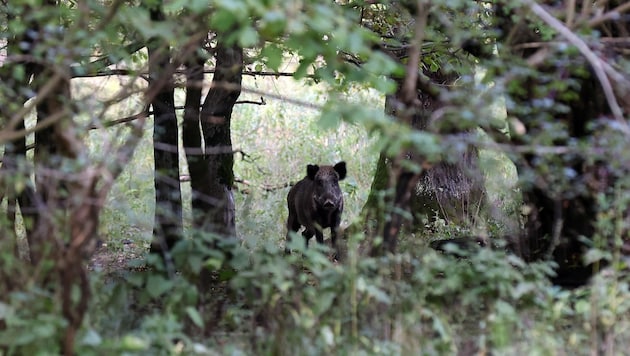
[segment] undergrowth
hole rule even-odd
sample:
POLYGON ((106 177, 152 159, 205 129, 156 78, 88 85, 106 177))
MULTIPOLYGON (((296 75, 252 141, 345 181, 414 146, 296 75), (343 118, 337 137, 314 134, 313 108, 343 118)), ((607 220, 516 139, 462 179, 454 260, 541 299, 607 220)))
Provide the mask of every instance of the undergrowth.
MULTIPOLYGON (((275 100, 267 100, 266 106, 237 106, 233 119, 234 148, 244 153, 236 156, 237 241, 221 241, 216 249, 214 238, 185 228, 189 238, 179 243, 174 252, 177 272, 165 270, 160 260, 144 259, 151 236, 153 214, 152 151, 148 133, 111 193, 101 220, 100 235, 106 245, 99 254, 124 253, 113 268, 95 268, 90 275, 94 297, 77 346, 78 355, 124 354, 273 355, 348 354, 357 355, 528 354, 553 354, 622 353, 630 347, 630 295, 627 276, 612 267, 596 277, 589 286, 574 290, 562 290, 550 284, 547 277, 553 272, 549 264, 528 264, 500 250, 449 251, 444 255, 427 248, 432 232, 410 232, 401 238, 400 254, 376 258, 358 251, 366 238, 360 234, 347 236, 347 255, 341 263, 329 260, 326 247, 316 246, 304 251, 302 239, 294 238, 293 255, 283 255, 288 184, 304 177, 306 163, 332 163, 344 159, 348 164, 349 178, 341 183, 346 198, 343 226, 353 223, 366 199, 378 154, 378 137, 370 137, 362 127, 344 123, 331 129, 319 126, 316 112, 275 100)), ((7 325, 0 334, 0 354, 54 354, 59 352, 50 342, 58 338, 65 323, 47 291, 26 289, 21 293, 9 296, 10 304, 0 304, 0 319, 7 325)), ((502 212, 488 231, 510 228, 502 218, 517 215, 518 202, 513 165, 506 158, 487 151, 481 155, 491 204, 502 212)), ((316 87, 309 87, 283 78, 283 82, 246 83, 272 93, 303 92, 306 100, 316 103, 325 101, 316 87)), ((469 233, 436 221, 430 230, 450 237, 469 233)), ((353 99, 377 107, 382 106, 382 98, 357 90, 353 99)), ((184 198, 190 195, 189 184, 182 182, 184 198)), ((185 205, 185 216, 190 216, 190 207, 185 205)))

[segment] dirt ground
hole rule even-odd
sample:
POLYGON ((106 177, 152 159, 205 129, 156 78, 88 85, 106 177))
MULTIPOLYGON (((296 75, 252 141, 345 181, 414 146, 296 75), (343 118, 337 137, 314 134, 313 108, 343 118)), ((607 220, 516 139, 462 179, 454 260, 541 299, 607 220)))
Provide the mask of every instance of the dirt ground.
POLYGON ((141 261, 146 253, 146 248, 143 246, 139 246, 132 241, 127 239, 122 241, 122 245, 116 244, 116 245, 105 242, 99 245, 97 249, 90 259, 88 266, 88 270, 93 271, 99 271, 105 273, 110 273, 130 268, 130 261, 141 261))

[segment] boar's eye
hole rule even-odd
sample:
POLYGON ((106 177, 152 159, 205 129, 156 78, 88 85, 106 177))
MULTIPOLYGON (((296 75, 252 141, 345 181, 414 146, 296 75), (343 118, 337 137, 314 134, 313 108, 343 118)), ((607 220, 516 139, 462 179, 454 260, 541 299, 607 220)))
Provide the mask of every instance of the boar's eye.
POLYGON ((323 184, 323 180, 321 179, 316 179, 315 181, 317 186, 322 186, 323 184))

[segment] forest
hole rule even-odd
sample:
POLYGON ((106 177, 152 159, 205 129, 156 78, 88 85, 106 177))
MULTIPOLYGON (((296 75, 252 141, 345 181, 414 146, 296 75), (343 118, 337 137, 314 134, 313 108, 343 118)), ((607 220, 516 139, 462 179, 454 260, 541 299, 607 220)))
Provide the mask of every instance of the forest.
POLYGON ((334 0, 0 0, 0 355, 488 355, 622 355, 630 348, 630 40, 630 2, 623 0, 334 0))

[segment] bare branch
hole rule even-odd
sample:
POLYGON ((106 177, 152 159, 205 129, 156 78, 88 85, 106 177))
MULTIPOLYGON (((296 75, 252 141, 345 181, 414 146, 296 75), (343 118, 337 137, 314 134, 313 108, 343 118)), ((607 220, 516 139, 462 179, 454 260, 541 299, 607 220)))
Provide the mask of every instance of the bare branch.
MULTIPOLYGON (((90 126, 89 129, 95 129, 106 128, 114 126, 119 124, 126 123, 153 115, 153 111, 146 111, 145 111, 129 116, 114 120, 105 122, 102 126, 98 126, 94 125, 90 126)), ((264 98, 262 96, 259 101, 253 101, 249 100, 237 101, 236 104, 266 105, 267 104, 264 98)), ((174 110, 182 110, 186 108, 183 106, 175 106, 174 110)))
POLYGON ((419 66, 422 44, 428 16, 428 6, 423 0, 417 0, 417 7, 418 15, 416 19, 416 24, 415 28, 414 41, 409 51, 409 61, 408 61, 405 80, 402 86, 402 98, 408 106, 417 100, 417 89, 419 66))
MULTIPOLYGON (((267 192, 273 192, 279 190, 285 189, 295 185, 296 182, 292 181, 274 185, 264 183, 257 185, 247 180, 240 178, 235 178, 234 182, 249 187, 253 187, 262 191, 267 192)), ((191 179, 190 175, 181 175, 179 178, 180 182, 189 182, 191 179)), ((251 193, 247 187, 243 189, 239 189, 240 193, 246 194, 251 193)))
MULTIPOLYGON (((239 149, 234 149, 230 146, 206 146, 205 148, 201 147, 186 147, 186 151, 191 155, 197 155, 201 156, 206 155, 231 154, 238 153, 244 156, 248 156, 248 154, 243 151, 239 149)), ((178 152, 178 147, 174 145, 163 143, 154 143, 155 150, 156 149, 167 152, 178 152)))
MULTIPOLYGON (((108 76, 139 76, 147 80, 148 80, 148 73, 144 71, 140 71, 128 69, 106 69, 95 72, 78 73, 76 69, 73 74, 73 78, 86 78, 108 76)), ((247 70, 242 72, 243 75, 250 76, 259 76, 264 77, 268 76, 277 77, 291 77, 296 73, 292 72, 259 71, 251 71, 247 70)), ((181 75, 185 75, 185 70, 181 69, 173 70, 173 74, 181 75)), ((211 74, 215 73, 215 69, 207 69, 202 72, 205 74, 211 74)), ((306 77, 313 77, 311 74, 306 77)))
MULTIPOLYGON (((618 19, 623 12, 630 11, 630 2, 625 2, 627 3, 622 4, 611 10, 603 14, 592 19, 588 22, 588 26, 593 27, 597 26, 606 21, 611 20, 618 19)), ((585 6, 587 5, 582 5, 585 6)))
POLYGON ((29 134, 49 127, 57 123, 57 122, 71 114, 70 110, 64 107, 64 110, 59 111, 54 114, 49 116, 42 122, 37 123, 34 127, 25 129, 23 130, 15 131, 8 128, 4 130, 0 131, 0 145, 2 145, 21 137, 27 136, 29 134))
POLYGON ((575 18, 576 6, 576 0, 568 0, 565 7, 566 14, 566 18, 565 23, 568 28, 572 27, 575 18))
POLYGON ((625 134, 630 134, 630 128, 624 119, 622 110, 618 103, 611 84, 607 75, 606 75, 604 66, 601 59, 591 50, 585 42, 539 5, 535 2, 531 0, 526 0, 526 3, 535 14, 546 23, 557 31, 579 50, 591 65, 602 87, 609 106, 614 117, 624 128, 625 134))
POLYGON ((261 101, 244 100, 236 101, 235 104, 244 104, 261 105, 265 105, 267 104, 264 98, 261 95, 260 100, 261 101))
MULTIPOLYGON (((8 124, 0 133, 0 137, 7 131, 11 134, 20 121, 21 122, 27 114, 33 110, 39 104, 56 88, 58 83, 62 80, 63 76, 58 70, 46 83, 39 91, 36 96, 34 100, 28 105, 22 108, 12 116, 8 124)), ((0 139, 0 144, 6 142, 0 139)), ((20 137, 19 135, 12 138, 13 139, 20 137)))

